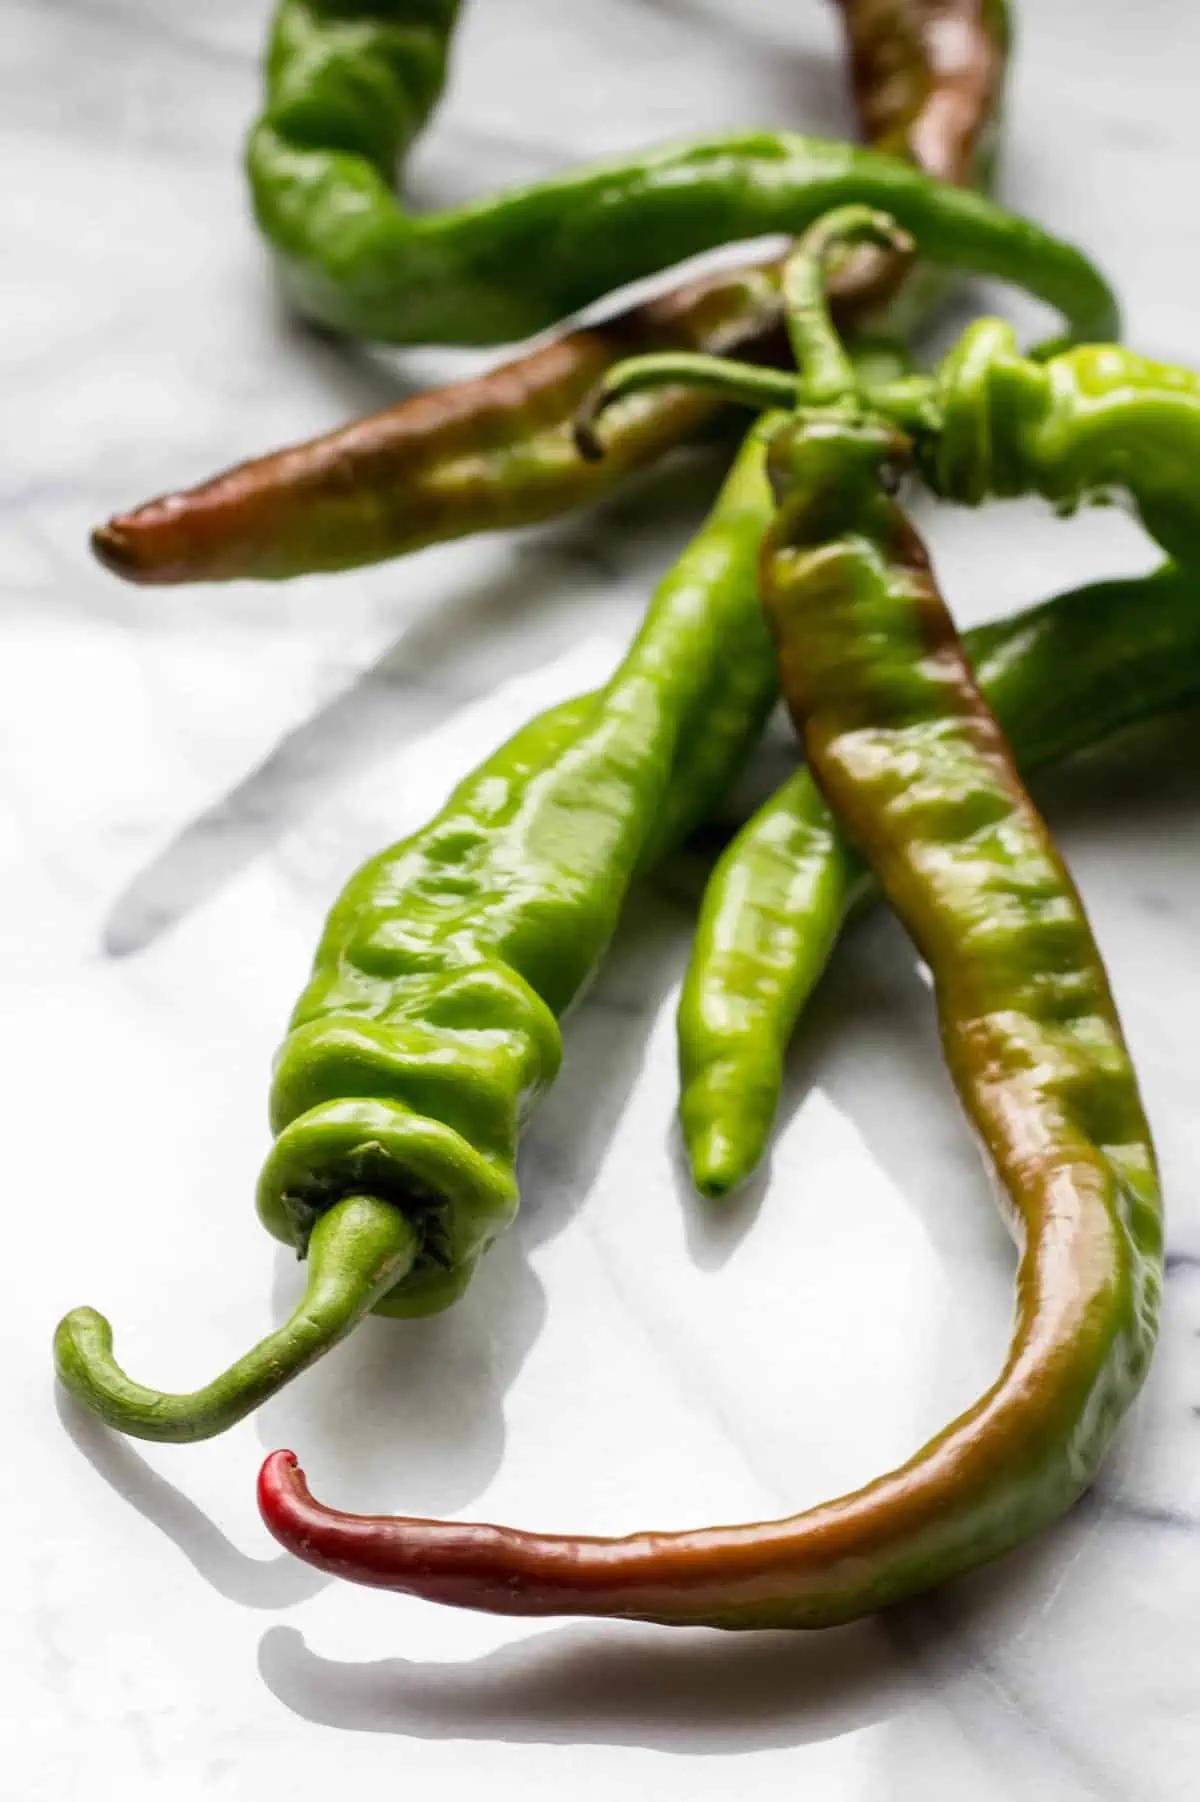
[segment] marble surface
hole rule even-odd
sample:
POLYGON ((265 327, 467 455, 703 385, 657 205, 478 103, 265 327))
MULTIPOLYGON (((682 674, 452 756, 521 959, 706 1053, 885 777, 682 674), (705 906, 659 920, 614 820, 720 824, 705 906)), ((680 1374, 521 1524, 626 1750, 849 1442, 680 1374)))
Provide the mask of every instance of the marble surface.
MULTIPOLYGON (((6 1792, 30 1802, 394 1794, 608 1798, 629 1784, 660 1799, 819 1796, 823 1802, 1185 1802, 1200 1759, 1200 1199, 1200 719, 1182 720, 1055 780, 1045 794, 1107 953, 1163 1157, 1172 1249, 1163 1342, 1148 1390, 1091 1500, 1024 1554, 890 1618, 815 1637, 682 1635, 635 1627, 489 1621, 336 1585, 276 1554, 253 1508, 253 1474, 265 1448, 294 1444, 320 1490, 344 1502, 612 1531, 777 1513, 837 1491, 902 1457, 985 1385, 1007 1336, 1013 1258, 938 1060, 926 989, 897 928, 876 916, 846 943, 796 1046, 770 1175, 741 1204, 707 1214, 687 1193, 674 1132, 673 1010, 698 872, 679 862, 636 899, 598 988, 569 1028, 566 1071, 527 1137, 521 1221, 454 1312, 421 1326, 372 1321, 319 1369, 222 1441, 193 1448, 134 1447, 55 1400, 47 1342, 63 1308, 86 1299, 110 1312, 132 1371, 180 1387, 202 1379, 288 1307, 299 1277, 252 1215, 269 1061, 329 899, 357 858, 425 818, 452 779, 532 709, 597 679, 704 502, 696 470, 648 480, 593 517, 294 587, 135 593, 88 561, 86 528, 115 507, 369 408, 472 361, 455 355, 378 358, 313 340, 280 312, 245 211, 237 149, 255 102, 263 1, 8 0, 3 45, 3 436, 0 440, 0 909, 5 1137, 2 1723, 6 1792)), ((838 131, 846 121, 830 8, 743 0, 621 0, 583 9, 544 0, 474 0, 462 30, 452 90, 415 163, 413 190, 428 205, 648 140, 759 120, 838 131)), ((1200 359, 1198 11, 1183 4, 1041 3, 1025 9, 1005 192, 1088 244, 1120 279, 1131 338, 1150 353, 1200 359)), ((931 522, 938 563, 964 620, 994 614, 1094 574, 1147 566, 1147 549, 1118 517, 1060 526, 1032 507, 931 522)))

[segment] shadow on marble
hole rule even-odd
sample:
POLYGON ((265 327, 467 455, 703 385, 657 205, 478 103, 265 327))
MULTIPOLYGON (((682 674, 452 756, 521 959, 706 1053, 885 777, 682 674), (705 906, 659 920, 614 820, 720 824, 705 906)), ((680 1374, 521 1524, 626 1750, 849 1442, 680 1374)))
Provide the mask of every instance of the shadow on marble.
POLYGON ((440 600, 363 673, 283 736, 253 770, 178 830, 173 839, 131 878, 113 903, 101 932, 104 953, 116 959, 146 950, 203 905, 355 774, 436 726, 449 714, 493 691, 499 669, 510 679, 542 663, 546 649, 528 629, 531 618, 579 603, 580 569, 588 579, 637 572, 637 562, 669 539, 682 543, 695 528, 721 472, 717 458, 687 456, 664 464, 576 521, 520 535, 492 578, 440 600), (463 677, 464 646, 471 676, 463 677))
MULTIPOLYGON (((334 1471, 339 1505, 440 1514, 466 1507, 486 1489, 501 1462, 505 1448, 504 1400, 542 1327, 546 1312, 544 1290, 508 1236, 495 1247, 464 1297, 444 1314, 411 1321, 381 1318, 364 1321, 346 1341, 257 1412, 254 1429, 264 1452, 291 1445, 310 1468, 334 1471)), ((295 1259, 281 1249, 273 1299, 276 1322, 290 1314, 299 1288, 295 1259)))
MULTIPOLYGON (((1184 832, 1196 833, 1197 769, 1200 765, 1200 709, 1191 708, 1127 729, 1106 744, 1038 777, 1033 789, 1053 828, 1067 830, 1102 818, 1120 857, 1132 831, 1149 832, 1155 820, 1179 811, 1184 832)), ((1132 879, 1138 871, 1129 851, 1132 879)))
MULTIPOLYGON (((1123 1427, 1098 1484, 1060 1521, 1014 1553, 883 1617, 879 1625, 897 1651, 910 1660, 916 1677, 1001 1783, 996 1794, 1087 1797, 1087 1802, 1125 1802, 1166 1793, 1154 1779, 1162 1749, 1147 1719, 1127 1739, 1087 1703, 1087 1642, 1095 1659, 1091 1680, 1107 1669, 1113 1685, 1137 1684, 1144 1671, 1128 1660, 1128 1646, 1160 1626, 1162 1597, 1146 1579, 1165 1526, 1175 1549, 1180 1520, 1108 1493, 1138 1461, 1138 1454, 1155 1433, 1139 1410, 1123 1427), (1120 1598, 1125 1608, 1119 1633, 1112 1632, 1113 1613, 1097 1615, 1097 1598, 1120 1598)), ((1177 1579, 1189 1587, 1189 1571, 1172 1549, 1177 1579)), ((1190 1712, 1191 1689, 1185 1677, 1179 1695, 1190 1712)))
POLYGON ((285 1554, 261 1561, 240 1552, 194 1502, 150 1467, 125 1439, 78 1405, 56 1385, 55 1402, 62 1427, 97 1475, 149 1522, 174 1543, 202 1579, 226 1599, 250 1609, 275 1610, 290 1607, 315 1595, 332 1580, 285 1554))
MULTIPOLYGON (((495 1244, 464 1297, 442 1315, 411 1321, 379 1319, 365 1322, 342 1346, 260 1410, 255 1425, 265 1450, 294 1444, 309 1464, 337 1470, 339 1504, 441 1514, 462 1508, 484 1492, 505 1453, 504 1400, 547 1319, 547 1295, 529 1260, 537 1248, 559 1235, 586 1200, 645 1058, 645 1031, 675 974, 670 953, 677 936, 674 912, 643 892, 634 898, 585 1007, 566 1023, 564 1068, 527 1129, 520 1156, 521 1210, 516 1225, 495 1244)), ((279 1253, 273 1308, 276 1324, 290 1313, 300 1286, 295 1258, 279 1253)))
POLYGON ((757 1220, 771 1188, 772 1176, 770 1148, 753 1174, 734 1194, 711 1201, 696 1192, 677 1118, 667 1131, 670 1165, 677 1201, 682 1213, 687 1254, 698 1269, 715 1274, 728 1263, 757 1220))
POLYGON ((517 1227, 518 1241, 529 1251, 556 1238, 587 1199, 618 1122, 645 1063, 649 1032, 666 995, 678 979, 684 951, 675 905, 646 885, 632 893, 609 952, 592 987, 564 1024, 564 1064, 556 1083, 539 1105, 523 1142, 520 1167, 524 1205, 517 1227))
POLYGON ((121 959, 147 950, 209 901, 252 862, 266 853, 325 798, 360 771, 433 728, 446 715, 487 693, 495 680, 481 666, 474 690, 454 678, 455 651, 463 638, 508 622, 525 603, 531 586, 529 570, 521 559, 508 565, 460 606, 451 601, 413 626, 379 659, 316 711, 286 732, 254 768, 184 825, 118 894, 101 929, 104 954, 121 959))
POLYGON ((536 1744, 619 1745, 699 1755, 797 1745, 849 1732, 884 1718, 902 1703, 909 1684, 904 1663, 873 1624, 865 1623, 812 1637, 770 1633, 735 1636, 613 1625, 572 1625, 539 1633, 466 1663, 430 1662, 397 1658, 357 1664, 328 1660, 311 1651, 299 1631, 276 1627, 260 1640, 259 1672, 271 1693, 292 1712, 319 1725, 406 1738, 536 1744))
MULTIPOLYGON (((785 13, 769 5, 756 11, 742 6, 734 16, 700 0, 638 0, 639 9, 686 20, 688 32, 711 40, 722 54, 735 55, 741 65, 755 67, 763 97, 758 118, 761 125, 773 119, 776 129, 788 129, 807 134, 841 139, 855 137, 850 93, 836 26, 831 22, 828 50, 809 44, 799 53, 785 13)), ((703 127, 698 123, 689 135, 701 135, 703 127)))
MULTIPOLYGON (((267 275, 264 281, 272 310, 271 335, 284 355, 294 356, 304 367, 305 381, 314 381, 323 395, 336 396, 345 414, 325 429, 333 430, 413 398, 428 385, 414 369, 385 348, 345 338, 299 316, 287 302, 278 286, 267 275)), ((285 447, 250 438, 240 456, 249 460, 285 447)), ((233 453, 231 463, 239 460, 239 453, 233 453)))

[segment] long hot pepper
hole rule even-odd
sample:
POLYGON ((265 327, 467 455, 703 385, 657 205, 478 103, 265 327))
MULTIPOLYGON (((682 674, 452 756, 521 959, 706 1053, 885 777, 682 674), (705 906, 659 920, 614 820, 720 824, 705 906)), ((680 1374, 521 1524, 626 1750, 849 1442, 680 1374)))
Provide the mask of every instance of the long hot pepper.
MULTIPOLYGON (((586 503, 706 425, 722 408, 721 398, 690 389, 658 389, 610 418, 603 462, 579 457, 571 429, 575 409, 606 369, 633 352, 678 349, 778 360, 785 353, 778 261, 706 277, 531 350, 486 374, 414 397, 314 440, 241 464, 188 491, 168 494, 109 521, 93 534, 94 551, 113 572, 140 583, 282 578, 366 564, 470 533, 532 524, 586 503)), ((995 159, 995 139, 1009 39, 1004 7, 989 0, 839 0, 861 133, 869 143, 905 158, 929 176, 960 185, 985 184, 995 159)), ((852 258, 831 282, 835 316, 844 330, 883 322, 907 329, 930 296, 926 272, 907 280, 909 258, 870 250, 852 258)))
POLYGON ((912 447, 890 418, 865 404, 822 303, 822 266, 833 248, 884 226, 852 208, 818 225, 788 267, 789 326, 811 406, 773 422, 767 464, 779 508, 761 546, 760 592, 778 651, 784 692, 818 784, 866 857, 933 974, 944 1052, 962 1102, 987 1151, 1022 1238, 1016 1327, 1003 1372, 982 1398, 900 1468, 841 1499, 781 1521, 612 1540, 526 1533, 494 1526, 346 1515, 315 1502, 291 1453, 272 1453, 259 1477, 260 1508, 274 1536, 312 1564, 359 1582, 496 1613, 615 1615, 676 1625, 817 1627, 839 1623, 916 1593, 1011 1549, 1071 1505, 1088 1485, 1146 1372, 1154 1342, 1161 1277, 1161 1214, 1153 1148, 1102 965, 1074 886, 1019 779, 1010 751, 974 681, 920 541, 893 494, 912 447))
POLYGON ((558 1018, 589 980, 604 953, 633 875, 713 808, 754 743, 775 694, 773 657, 753 588, 757 544, 771 507, 760 433, 748 438, 703 530, 658 589, 639 635, 608 685, 531 723, 460 786, 430 825, 371 861, 353 877, 329 917, 312 975, 277 1059, 270 1103, 275 1142, 259 1182, 259 1213, 269 1231, 308 1257, 308 1286, 291 1319, 207 1387, 174 1396, 135 1383, 116 1365, 108 1322, 91 1308, 76 1309, 59 1324, 54 1347, 60 1379, 90 1408, 124 1432, 150 1439, 192 1441, 225 1430, 336 1343, 370 1310, 405 1316, 444 1307, 462 1292, 487 1245, 511 1221, 518 1201, 513 1162, 522 1121, 557 1071, 561 1050, 558 1018))

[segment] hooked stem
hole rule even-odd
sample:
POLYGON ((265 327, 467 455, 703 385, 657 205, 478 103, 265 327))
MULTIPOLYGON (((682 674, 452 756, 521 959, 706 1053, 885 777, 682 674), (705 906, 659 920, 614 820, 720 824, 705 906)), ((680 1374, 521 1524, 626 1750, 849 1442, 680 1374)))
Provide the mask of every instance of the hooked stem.
POLYGON ((788 337, 798 369, 802 372, 805 405, 820 406, 856 393, 860 383, 853 362, 832 320, 828 304, 826 280, 830 262, 838 253, 866 243, 907 255, 913 248, 913 239, 886 214, 865 205, 850 205, 831 210, 806 231, 784 264, 782 282, 788 337))
MULTIPOLYGON (((820 407, 862 394, 872 407, 904 426, 930 427, 932 386, 927 378, 872 379, 872 372, 888 365, 875 346, 859 359, 842 343, 829 312, 825 283, 830 261, 838 253, 865 243, 907 254, 914 241, 886 214, 861 204, 833 209, 804 234, 783 267, 783 293, 788 333, 798 372, 785 372, 698 352, 664 352, 629 358, 609 370, 578 409, 572 429, 580 456, 594 462, 605 454, 597 428, 602 415, 617 402, 639 392, 668 384, 711 390, 756 409, 820 407)), ((893 349, 889 374, 894 373, 896 357, 893 349)))
POLYGON ((306 1289, 290 1318, 204 1388, 185 1394, 163 1393, 132 1381, 113 1358, 111 1323, 93 1308, 77 1308, 65 1316, 55 1332, 55 1360, 59 1378, 66 1388, 108 1424, 132 1436, 154 1441, 191 1442, 216 1435, 238 1422, 339 1342, 411 1268, 420 1248, 420 1231, 394 1204, 370 1195, 345 1196, 316 1220, 308 1246, 306 1289))
POLYGON ((573 428, 577 450, 586 461, 600 461, 605 451, 596 429, 601 416, 615 403, 643 390, 669 385, 715 390, 754 409, 781 408, 794 409, 800 399, 801 385, 797 375, 700 352, 663 352, 628 358, 611 368, 585 399, 575 417, 573 428))

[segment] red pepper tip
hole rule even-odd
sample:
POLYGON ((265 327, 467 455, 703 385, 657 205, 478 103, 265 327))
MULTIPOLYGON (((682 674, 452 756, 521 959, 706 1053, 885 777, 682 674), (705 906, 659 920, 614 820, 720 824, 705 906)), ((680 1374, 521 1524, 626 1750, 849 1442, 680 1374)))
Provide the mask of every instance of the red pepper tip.
POLYGON ((270 1453, 261 1465, 257 1486, 257 1496, 260 1513, 270 1529, 275 1532, 281 1509, 285 1508, 289 1499, 300 1494, 307 1494, 307 1487, 296 1454, 289 1449, 280 1449, 270 1453))

